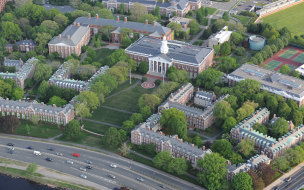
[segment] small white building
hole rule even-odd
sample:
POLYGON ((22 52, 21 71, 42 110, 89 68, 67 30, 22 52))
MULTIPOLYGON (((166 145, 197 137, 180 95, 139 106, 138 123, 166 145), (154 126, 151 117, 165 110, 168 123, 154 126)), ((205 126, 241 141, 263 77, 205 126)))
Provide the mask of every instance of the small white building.
POLYGON ((217 33, 211 36, 209 39, 208 47, 209 47, 213 48, 216 44, 217 45, 224 43, 225 41, 229 41, 230 37, 232 33, 232 31, 228 31, 228 26, 225 26, 224 28, 217 33))
POLYGON ((303 75, 304 77, 304 65, 302 65, 296 69, 294 69, 300 73, 300 75, 303 75))

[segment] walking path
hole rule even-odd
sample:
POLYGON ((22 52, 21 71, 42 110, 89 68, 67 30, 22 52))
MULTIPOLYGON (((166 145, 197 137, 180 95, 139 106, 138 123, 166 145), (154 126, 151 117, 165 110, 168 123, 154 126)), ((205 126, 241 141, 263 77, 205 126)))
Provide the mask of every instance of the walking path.
POLYGON ((126 113, 133 114, 135 113, 131 112, 130 112, 118 109, 106 106, 99 106, 101 107, 114 110, 126 113))
POLYGON ((121 93, 134 87, 141 83, 139 80, 138 82, 134 84, 134 85, 127 88, 123 90, 109 96, 105 98, 105 100, 112 97, 117 95, 121 93))
POLYGON ((212 137, 210 137, 204 134, 199 133, 189 130, 186 131, 192 133, 197 134, 195 133, 200 134, 198 135, 204 138, 206 138, 206 140, 202 140, 202 142, 211 141, 212 142, 216 141, 216 137, 217 139, 222 133, 222 131, 220 131, 212 137))
MULTIPOLYGON (((94 47, 93 48, 94 50, 103 49, 101 48, 115 49, 119 49, 119 48, 118 44, 108 43, 110 45, 104 46, 102 46, 98 48, 94 47)), ((80 56, 82 56, 80 62, 84 61, 84 60, 87 55, 87 52, 89 51, 87 51, 80 56)))
MULTIPOLYGON (((34 88, 39 82, 40 81, 37 81, 30 90, 32 91, 34 88)), ((29 90, 24 96, 24 98, 28 96, 29 94, 29 90)), ((32 96, 36 96, 36 100, 38 97, 37 95, 30 95, 32 96)))
POLYGON ((89 119, 85 118, 81 118, 84 120, 90 121, 93 122, 107 125, 112 126, 118 128, 123 128, 120 126, 112 124, 99 121, 89 119))

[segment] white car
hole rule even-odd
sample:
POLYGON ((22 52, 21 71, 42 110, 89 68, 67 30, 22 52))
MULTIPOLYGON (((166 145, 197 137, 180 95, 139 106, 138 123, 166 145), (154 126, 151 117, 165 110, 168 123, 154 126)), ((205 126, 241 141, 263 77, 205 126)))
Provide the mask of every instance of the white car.
POLYGON ((88 177, 85 175, 81 174, 80 177, 86 179, 88 177))
POLYGON ((118 168, 117 167, 115 164, 111 164, 110 167, 114 168, 118 168))
POLYGON ((112 174, 108 174, 108 177, 115 179, 116 177, 112 174))
POLYGON ((67 163, 72 164, 73 164, 73 161, 68 160, 67 163))
POLYGON ((81 166, 80 170, 85 171, 86 171, 86 168, 82 168, 81 166))
POLYGON ((12 147, 8 147, 7 150, 14 150, 14 148, 12 147))
POLYGON ((86 163, 90 164, 94 164, 93 163, 92 161, 86 161, 86 163))
POLYGON ((64 156, 63 155, 62 153, 56 153, 56 155, 60 156, 64 156))
POLYGON ((144 180, 143 179, 138 177, 137 179, 136 177, 137 180, 143 182, 144 180))

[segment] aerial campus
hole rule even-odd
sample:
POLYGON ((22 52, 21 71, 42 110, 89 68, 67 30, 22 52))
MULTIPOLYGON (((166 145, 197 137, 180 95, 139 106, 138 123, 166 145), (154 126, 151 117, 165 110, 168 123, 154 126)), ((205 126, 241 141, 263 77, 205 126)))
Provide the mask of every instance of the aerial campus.
POLYGON ((0 179, 4 189, 32 189, 44 185, 59 189, 110 189, 123 190, 164 189, 257 190, 297 190, 304 189, 304 18, 304 0, 248 0, 244 1, 230 0, 134 0, 0 0, 0 147, 0 173, 37 182, 34 186, 15 186, 0 179))

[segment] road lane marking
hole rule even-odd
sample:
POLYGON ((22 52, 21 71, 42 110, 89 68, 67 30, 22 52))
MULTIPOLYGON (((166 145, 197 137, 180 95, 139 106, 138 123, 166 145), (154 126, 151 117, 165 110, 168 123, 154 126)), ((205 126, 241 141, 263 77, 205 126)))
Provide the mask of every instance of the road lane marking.
POLYGON ((289 187, 285 190, 288 190, 289 189, 297 183, 304 178, 303 176, 302 178, 294 183, 289 187))

